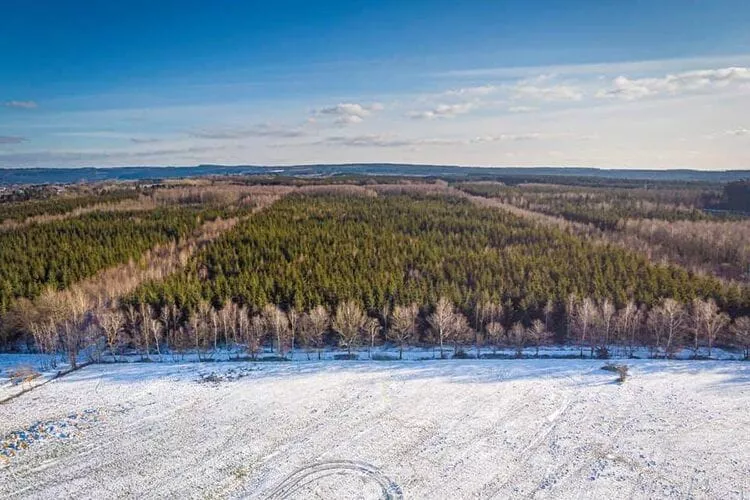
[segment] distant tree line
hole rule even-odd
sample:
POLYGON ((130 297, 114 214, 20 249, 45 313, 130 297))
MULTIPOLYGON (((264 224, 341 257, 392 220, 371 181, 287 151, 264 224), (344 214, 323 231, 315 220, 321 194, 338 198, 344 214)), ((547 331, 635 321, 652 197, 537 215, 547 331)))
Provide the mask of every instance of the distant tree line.
POLYGON ((20 222, 32 217, 44 215, 57 215, 67 213, 79 208, 106 203, 116 203, 126 200, 135 199, 140 195, 139 191, 132 190, 113 190, 100 193, 71 196, 56 196, 48 198, 6 203, 1 205, 0 216, 0 223, 9 220, 20 222))

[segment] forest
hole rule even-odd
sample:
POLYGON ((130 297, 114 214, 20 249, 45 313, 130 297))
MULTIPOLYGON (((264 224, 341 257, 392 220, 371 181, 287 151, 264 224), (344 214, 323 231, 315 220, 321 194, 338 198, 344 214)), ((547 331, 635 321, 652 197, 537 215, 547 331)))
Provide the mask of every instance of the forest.
POLYGON ((151 196, 160 206, 135 212, 103 210, 46 222, 37 222, 0 233, 3 338, 6 347, 69 352, 106 352, 115 357, 131 351, 147 356, 189 351, 207 353, 226 348, 255 358, 265 345, 283 358, 290 349, 336 346, 350 351, 359 345, 452 346, 453 356, 470 348, 510 349, 520 355, 524 349, 553 344, 576 345, 584 356, 634 355, 639 346, 655 356, 671 356, 688 347, 695 356, 709 356, 716 345, 748 355, 750 291, 746 283, 634 250, 601 235, 626 231, 629 223, 649 220, 679 228, 681 224, 745 224, 742 216, 713 214, 700 209, 722 197, 713 187, 653 190, 580 186, 471 184, 389 179, 386 185, 373 180, 324 184, 302 180, 254 183, 234 179, 159 189, 151 196), (574 227, 549 223, 529 213, 565 219, 568 199, 596 225, 596 233, 578 231, 574 227), (155 271, 142 271, 163 259, 171 262, 155 271), (499 207, 476 203, 485 198, 499 199, 499 207), (114 275, 129 286, 107 285, 114 275), (258 207, 258 211, 237 211, 237 206, 258 207), (604 224, 611 217, 618 219, 614 226, 604 224))
POLYGON ((455 186, 467 193, 493 200, 512 210, 524 212, 539 219, 541 213, 546 221, 565 226, 587 239, 596 239, 634 250, 655 262, 665 261, 699 273, 716 276, 729 281, 747 282, 750 277, 750 220, 742 211, 725 210, 736 197, 736 184, 727 184, 723 189, 712 185, 694 184, 680 186, 653 184, 649 187, 617 188, 590 187, 549 184, 522 184, 510 186, 492 183, 460 183, 455 186))
POLYGON ((79 194, 68 196, 41 197, 39 190, 34 191, 35 197, 22 201, 7 201, 0 204, 0 223, 7 221, 19 222, 32 217, 45 215, 50 216, 62 214, 93 205, 115 203, 123 201, 136 199, 140 194, 135 190, 117 190, 79 194))

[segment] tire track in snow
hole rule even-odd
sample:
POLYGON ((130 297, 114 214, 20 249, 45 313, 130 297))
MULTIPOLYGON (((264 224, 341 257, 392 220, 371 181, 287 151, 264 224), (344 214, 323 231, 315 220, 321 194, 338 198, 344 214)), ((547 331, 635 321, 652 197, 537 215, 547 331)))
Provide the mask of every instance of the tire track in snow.
POLYGON ((349 460, 332 460, 315 463, 298 469, 290 475, 268 494, 262 496, 268 500, 283 500, 292 498, 292 494, 311 482, 336 474, 360 475, 377 483, 381 487, 383 500, 403 500, 403 494, 399 485, 394 481, 383 474, 379 469, 368 463, 349 460))

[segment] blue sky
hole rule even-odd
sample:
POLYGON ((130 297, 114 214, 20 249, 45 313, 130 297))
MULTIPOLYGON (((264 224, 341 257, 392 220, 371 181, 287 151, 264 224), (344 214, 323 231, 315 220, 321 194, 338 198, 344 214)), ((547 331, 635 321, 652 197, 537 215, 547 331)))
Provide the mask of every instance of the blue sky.
POLYGON ((107 2, 3 0, 0 4, 0 166, 43 166, 184 165, 204 162, 236 164, 280 164, 334 162, 401 162, 479 165, 583 165, 631 168, 750 168, 750 3, 745 0, 434 1, 404 0, 320 2, 298 1, 254 2, 172 0, 107 2))

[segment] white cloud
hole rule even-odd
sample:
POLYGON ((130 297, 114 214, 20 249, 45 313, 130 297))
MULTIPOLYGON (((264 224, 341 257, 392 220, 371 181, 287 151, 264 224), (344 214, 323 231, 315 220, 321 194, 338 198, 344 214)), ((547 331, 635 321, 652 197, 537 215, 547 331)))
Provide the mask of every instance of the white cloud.
POLYGON ((383 106, 379 103, 375 103, 368 105, 364 105, 356 103, 340 103, 336 105, 319 109, 314 112, 315 115, 322 116, 334 116, 334 123, 343 125, 360 123, 368 116, 375 112, 383 110, 383 106))
POLYGON ((433 76, 448 78, 488 78, 492 79, 521 78, 542 74, 571 75, 610 75, 615 76, 619 74, 642 74, 658 72, 673 72, 677 73, 697 68, 729 66, 750 64, 750 54, 735 54, 730 56, 717 56, 631 61, 605 62, 585 64, 578 64, 543 66, 521 66, 482 68, 455 70, 439 73, 433 76))
POLYGON ((27 101, 10 100, 3 103, 4 107, 12 108, 25 109, 34 109, 38 107, 38 104, 34 101, 29 100, 27 101))
POLYGON ((632 100, 661 95, 671 95, 723 88, 743 82, 750 82, 750 67, 728 67, 719 69, 697 70, 667 75, 663 77, 639 78, 629 78, 625 76, 617 76, 608 88, 600 90, 596 95, 601 98, 613 97, 628 100, 632 100))
POLYGON ((478 136, 469 138, 451 137, 433 137, 411 138, 403 137, 392 134, 373 134, 350 136, 335 136, 327 137, 314 143, 331 146, 390 148, 410 148, 424 146, 461 146, 502 142, 512 142, 536 140, 552 136, 551 134, 531 133, 514 133, 505 134, 478 136))
POLYGON ((335 136, 327 137, 315 143, 330 146, 361 147, 388 148, 394 148, 411 147, 429 145, 440 146, 457 145, 462 143, 463 141, 451 139, 433 138, 404 138, 389 134, 367 134, 369 135, 345 136, 335 136))
POLYGON ((486 136, 480 136, 470 139, 467 143, 488 143, 510 141, 512 142, 521 141, 537 140, 549 136, 541 133, 520 133, 518 134, 505 134, 486 136))
POLYGON ((527 113, 535 111, 539 108, 531 106, 530 106, 512 106, 508 108, 508 111, 512 113, 527 113))
POLYGON ((448 90, 442 93, 443 96, 474 97, 481 97, 493 94, 499 91, 501 88, 493 85, 483 85, 481 86, 468 87, 448 90))
POLYGON ((547 101, 580 101, 584 96, 583 91, 578 87, 570 84, 552 83, 554 76, 550 75, 541 75, 533 79, 522 80, 509 88, 510 93, 512 98, 516 100, 547 101))
POLYGON ((452 118, 459 115, 468 113, 479 106, 477 102, 466 102, 465 103, 447 104, 439 104, 432 109, 428 110, 408 112, 409 118, 418 119, 452 118))
POLYGON ((725 131, 725 135, 734 136, 750 136, 750 129, 744 128, 736 128, 738 129, 734 129, 725 131))

